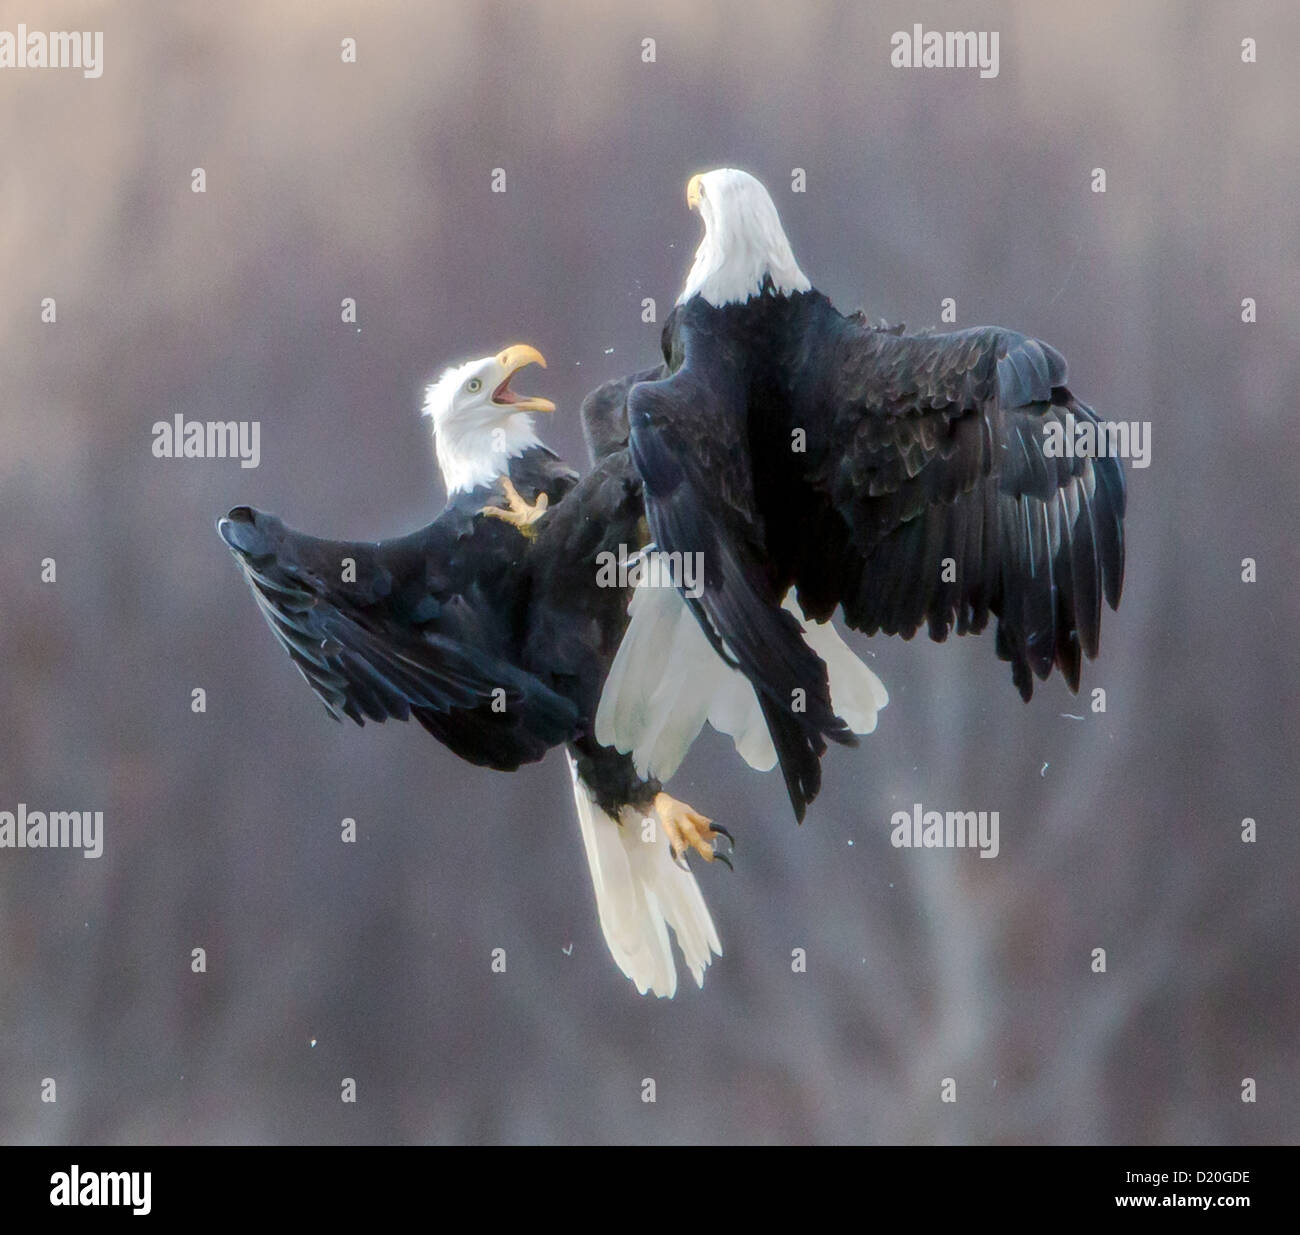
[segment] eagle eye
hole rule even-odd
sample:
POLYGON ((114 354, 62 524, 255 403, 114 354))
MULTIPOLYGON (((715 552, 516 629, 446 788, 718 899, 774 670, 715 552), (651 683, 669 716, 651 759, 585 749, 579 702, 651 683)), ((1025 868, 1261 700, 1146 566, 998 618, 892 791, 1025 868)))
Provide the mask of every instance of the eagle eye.
POLYGON ((466 382, 466 390, 471 393, 476 393, 481 389, 483 384, 481 379, 477 377, 473 377, 466 382))

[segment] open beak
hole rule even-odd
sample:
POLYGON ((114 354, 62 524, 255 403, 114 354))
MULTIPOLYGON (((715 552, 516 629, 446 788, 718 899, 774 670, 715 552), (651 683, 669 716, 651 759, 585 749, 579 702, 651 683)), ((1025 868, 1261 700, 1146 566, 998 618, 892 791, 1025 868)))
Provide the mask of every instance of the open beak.
POLYGON ((702 193, 702 174, 696 174, 687 182, 686 197, 688 208, 694 210, 698 208, 702 193))
POLYGON ((516 344, 505 349, 494 358, 504 374, 503 379, 492 395, 492 403, 510 407, 511 411, 532 411, 550 413, 555 411, 554 403, 544 398, 532 396, 519 396, 509 388, 509 383, 516 372, 530 364, 538 364, 545 369, 546 361, 542 354, 530 345, 516 344))

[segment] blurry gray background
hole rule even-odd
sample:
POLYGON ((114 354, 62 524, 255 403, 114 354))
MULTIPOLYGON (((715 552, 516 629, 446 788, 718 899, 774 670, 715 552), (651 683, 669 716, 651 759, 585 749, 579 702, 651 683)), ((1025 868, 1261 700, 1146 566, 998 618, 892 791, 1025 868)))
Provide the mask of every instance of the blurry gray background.
POLYGON ((0 71, 0 526, 0 808, 103 809, 105 856, 0 850, 0 1136, 6 1141, 1293 1141, 1297 1140, 1296 513, 1300 163, 1295 154, 1299 12, 1293 5, 1003 5, 679 3, 0 4, 0 28, 104 29, 105 74, 0 71), (727 954, 671 1002, 640 998, 606 955, 560 755, 510 777, 462 765, 414 726, 335 727, 272 640, 212 522, 245 501, 320 535, 380 538, 419 526, 441 507, 421 391, 446 363, 529 341, 552 362, 525 385, 560 404, 547 439, 583 462, 577 404, 596 382, 654 362, 659 328, 639 320, 645 294, 667 313, 700 235, 683 199, 688 175, 719 164, 747 167, 770 185, 803 268, 843 308, 928 326, 952 295, 961 325, 996 322, 1046 337, 1069 356, 1072 387, 1106 416, 1154 422, 1153 466, 1130 474, 1128 585, 1083 685, 1107 689, 1108 712, 1095 716, 1054 677, 1024 707, 988 637, 937 644, 851 637, 892 693, 875 736, 827 758, 825 792, 796 829, 777 775, 757 776, 713 733, 699 744, 672 788, 738 834, 737 871, 699 871, 727 954), (889 35, 913 24, 1000 31, 1000 76, 889 68, 889 35), (888 818, 912 806, 999 810, 1002 855, 892 849, 888 818), (259 418, 262 466, 151 457, 153 421, 259 418), (339 322, 342 297, 358 298, 361 331, 339 322), (359 820, 359 844, 339 842, 342 817, 359 820), (1258 65, 1240 63, 1243 36, 1259 40, 1258 65), (339 62, 343 37, 358 39, 359 64, 339 62), (1240 323, 1242 297, 1258 299, 1259 323, 1240 323), (38 321, 44 296, 57 298, 58 325, 38 321), (358 1103, 340 1103, 342 1077, 357 1078, 358 1103), (189 972, 194 946, 208 949, 208 973, 189 972), (1259 583, 1240 582, 1244 556, 1258 559, 1259 583), (1244 816, 1258 820, 1258 844, 1239 841, 1244 816))

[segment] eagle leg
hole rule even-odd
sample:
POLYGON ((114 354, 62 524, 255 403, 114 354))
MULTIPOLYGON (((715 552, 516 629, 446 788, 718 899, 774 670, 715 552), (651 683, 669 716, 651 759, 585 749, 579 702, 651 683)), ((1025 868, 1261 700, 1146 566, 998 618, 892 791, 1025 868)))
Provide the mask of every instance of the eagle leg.
POLYGON ((539 493, 535 503, 530 505, 522 498, 508 476, 502 475, 501 481, 508 507, 485 506, 479 513, 491 517, 498 518, 516 527, 522 535, 530 539, 537 533, 534 525, 546 512, 549 502, 548 495, 544 492, 539 493))
POLYGON ((716 853, 712 843, 715 837, 722 836, 734 845, 730 834, 721 828, 712 826, 712 820, 700 814, 687 804, 672 797, 663 791, 654 797, 654 809, 669 838, 674 857, 680 860, 688 848, 693 849, 707 861, 720 860, 730 867, 731 863, 725 855, 716 853))

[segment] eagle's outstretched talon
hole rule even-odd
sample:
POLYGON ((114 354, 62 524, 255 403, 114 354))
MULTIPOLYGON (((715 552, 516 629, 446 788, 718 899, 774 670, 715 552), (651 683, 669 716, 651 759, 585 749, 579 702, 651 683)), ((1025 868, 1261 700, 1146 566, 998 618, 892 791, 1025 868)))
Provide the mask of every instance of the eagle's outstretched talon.
POLYGON ((549 501, 548 495, 544 492, 539 493, 535 503, 530 505, 521 497, 508 475, 503 475, 500 479, 508 506, 504 508, 489 505, 481 509, 480 514, 500 519, 515 526, 526 537, 531 538, 537 533, 534 524, 547 512, 549 501))
POLYGON ((682 859, 687 849, 693 849, 707 861, 711 862, 722 856, 714 852, 712 841, 715 836, 724 833, 713 825, 711 820, 697 812, 687 804, 676 799, 661 791, 654 798, 654 810, 668 836, 674 858, 682 859))

